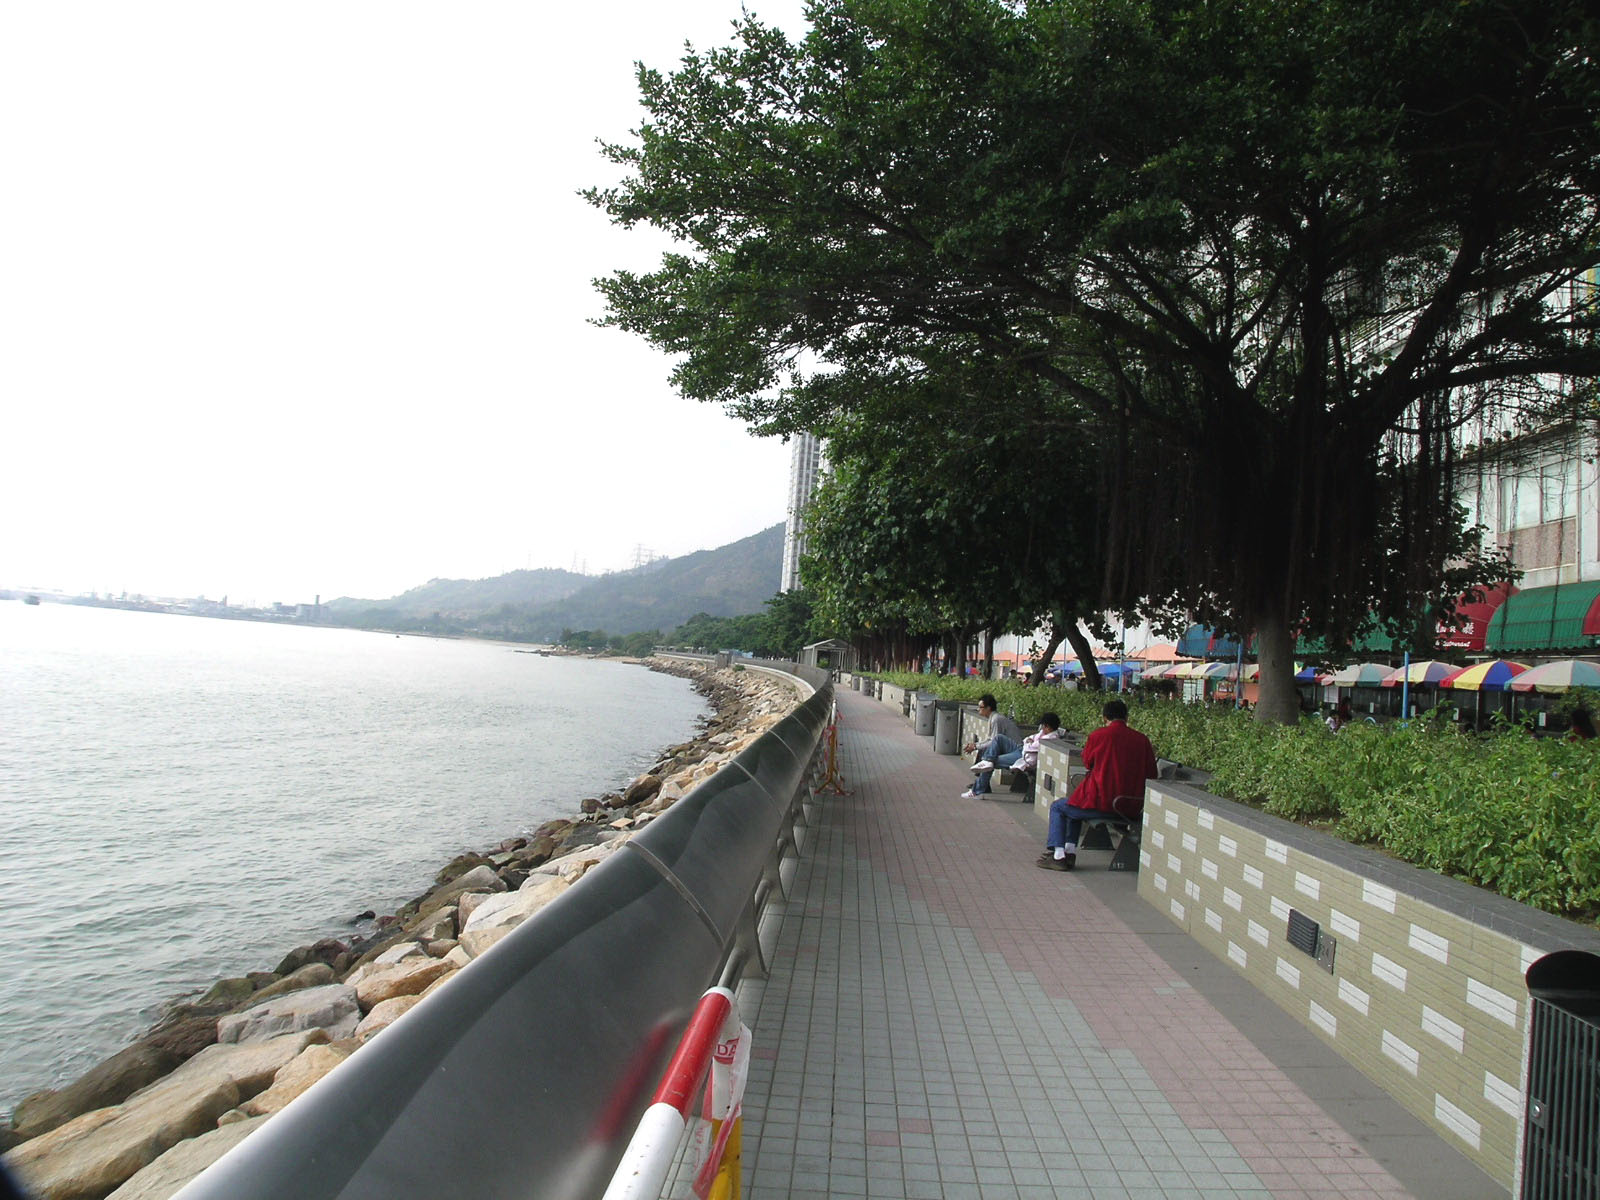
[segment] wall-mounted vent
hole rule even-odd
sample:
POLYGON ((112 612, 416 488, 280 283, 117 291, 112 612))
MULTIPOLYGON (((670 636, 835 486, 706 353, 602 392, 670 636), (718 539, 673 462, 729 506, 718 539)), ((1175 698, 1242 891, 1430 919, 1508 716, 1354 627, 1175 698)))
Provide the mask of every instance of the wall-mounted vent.
POLYGON ((1320 928, 1318 923, 1296 910, 1291 909, 1289 913, 1287 935, 1290 944, 1309 955, 1315 956, 1317 940, 1320 928))
POLYGON ((1329 973, 1333 972, 1337 940, 1323 932, 1317 922, 1296 910, 1291 909, 1288 917, 1287 938, 1291 945, 1317 960, 1318 964, 1329 973))

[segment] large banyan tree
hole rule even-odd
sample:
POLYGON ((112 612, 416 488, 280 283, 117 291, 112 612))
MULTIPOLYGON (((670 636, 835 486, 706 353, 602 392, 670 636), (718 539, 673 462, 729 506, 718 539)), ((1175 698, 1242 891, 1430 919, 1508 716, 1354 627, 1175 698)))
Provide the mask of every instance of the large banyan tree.
POLYGON ((766 432, 824 428, 843 414, 869 421, 897 376, 994 395, 980 380, 1029 372, 1049 398, 1031 413, 1044 436, 1077 440, 1102 519, 1100 585, 1108 607, 1135 595, 1258 636, 1262 719, 1293 720, 1292 653, 1297 632, 1342 641, 1374 618, 1405 626, 1499 567, 1475 554, 1452 492, 1458 429, 1485 403, 1596 374, 1595 310, 1580 279, 1596 262, 1600 84, 1589 4, 1498 0, 1235 0, 816 0, 802 41, 746 18, 728 46, 686 56, 675 71, 639 70, 646 119, 631 141, 606 148, 626 178, 590 197, 620 224, 653 223, 681 240, 655 271, 602 279, 611 321, 680 356, 673 379, 684 395, 725 404, 766 432))

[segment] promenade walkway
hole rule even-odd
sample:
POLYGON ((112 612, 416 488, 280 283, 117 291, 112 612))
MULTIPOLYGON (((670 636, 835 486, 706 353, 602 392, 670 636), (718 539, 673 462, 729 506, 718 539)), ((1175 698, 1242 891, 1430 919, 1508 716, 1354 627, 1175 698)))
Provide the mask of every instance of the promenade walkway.
POLYGON ((1036 869, 1044 823, 1015 798, 958 800, 971 777, 964 760, 939 755, 889 708, 848 690, 839 693, 841 755, 848 796, 822 798, 788 896, 771 979, 743 983, 740 999, 756 1038, 744 1133, 745 1191, 753 1197, 1038 1198, 1113 1200, 1157 1198, 1505 1197, 1506 1192, 1137 896, 1135 876, 1102 870, 1109 852, 1085 852, 1071 875, 1036 869))

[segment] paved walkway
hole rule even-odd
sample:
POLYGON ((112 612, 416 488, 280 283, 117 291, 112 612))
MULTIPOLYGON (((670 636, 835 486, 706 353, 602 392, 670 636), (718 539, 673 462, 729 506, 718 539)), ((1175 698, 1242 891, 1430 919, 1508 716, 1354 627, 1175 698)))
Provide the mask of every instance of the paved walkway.
POLYGON ((840 693, 842 770, 852 795, 822 800, 790 889, 770 980, 742 984, 741 1001, 756 1038, 744 1133, 745 1189, 753 1197, 1023 1197, 1108 1200, 1160 1198, 1506 1197, 1497 1185, 1136 896, 1136 877, 1099 870, 1110 853, 1087 851, 1072 875, 1036 869, 1044 823, 1014 797, 974 802, 956 798, 971 780, 963 760, 939 755, 895 712, 850 690, 840 693))

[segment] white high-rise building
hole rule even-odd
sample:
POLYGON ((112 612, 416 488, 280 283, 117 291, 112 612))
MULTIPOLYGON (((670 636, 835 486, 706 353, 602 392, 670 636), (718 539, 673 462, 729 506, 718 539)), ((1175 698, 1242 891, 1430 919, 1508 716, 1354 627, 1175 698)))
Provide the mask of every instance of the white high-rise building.
POLYGON ((815 493, 822 467, 822 440, 808 433, 802 433, 793 438, 785 536, 780 590, 787 593, 800 585, 799 562, 806 545, 801 528, 805 509, 815 493))

